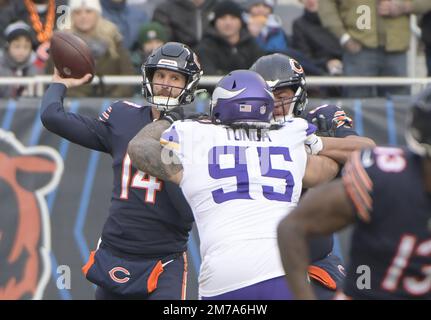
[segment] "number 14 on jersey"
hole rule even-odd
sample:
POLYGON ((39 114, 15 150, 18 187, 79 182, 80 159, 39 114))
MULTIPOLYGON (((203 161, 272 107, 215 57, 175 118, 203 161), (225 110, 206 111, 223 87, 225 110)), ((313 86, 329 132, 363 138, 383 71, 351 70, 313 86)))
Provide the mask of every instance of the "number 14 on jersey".
POLYGON ((129 196, 129 187, 133 188, 142 189, 146 190, 145 197, 145 202, 154 204, 155 203, 157 191, 161 191, 162 187, 162 181, 142 171, 138 170, 131 179, 132 173, 132 166, 130 158, 128 154, 126 154, 123 160, 122 167, 121 191, 120 198, 126 200, 127 200, 129 196))

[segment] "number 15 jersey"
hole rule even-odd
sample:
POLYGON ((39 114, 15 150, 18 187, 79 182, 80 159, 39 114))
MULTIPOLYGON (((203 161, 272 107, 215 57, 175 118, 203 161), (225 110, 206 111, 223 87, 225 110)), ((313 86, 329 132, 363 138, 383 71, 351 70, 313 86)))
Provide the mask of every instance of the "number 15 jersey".
POLYGON ((162 134, 161 143, 165 148, 162 154, 162 161, 175 161, 169 152, 174 151, 183 166, 183 176, 180 185, 186 198, 192 209, 200 236, 202 262, 199 279, 200 295, 208 297, 218 295, 273 278, 284 275, 278 251, 276 230, 279 222, 297 203, 300 196, 307 158, 304 142, 307 137, 315 131, 315 127, 300 118, 288 121, 279 130, 257 130, 233 129, 225 126, 195 121, 176 122, 162 134))

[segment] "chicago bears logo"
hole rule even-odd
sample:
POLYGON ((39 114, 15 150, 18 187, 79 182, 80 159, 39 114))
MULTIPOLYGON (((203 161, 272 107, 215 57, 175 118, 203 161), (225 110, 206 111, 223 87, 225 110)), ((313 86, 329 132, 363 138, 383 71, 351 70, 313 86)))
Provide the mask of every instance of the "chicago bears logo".
POLYGON ((112 280, 118 283, 125 283, 129 281, 130 279, 130 272, 126 269, 118 266, 113 268, 109 271, 109 274, 112 280))
POLYGON ((0 129, 0 283, 0 299, 41 299, 49 278, 51 270, 49 257, 51 248, 49 215, 45 196, 57 187, 63 170, 63 162, 61 157, 54 149, 45 146, 25 147, 17 140, 13 134, 0 129))
POLYGON ((290 64, 292 69, 293 70, 297 73, 299 74, 303 74, 304 72, 304 71, 301 65, 294 59, 290 58, 289 61, 290 64))

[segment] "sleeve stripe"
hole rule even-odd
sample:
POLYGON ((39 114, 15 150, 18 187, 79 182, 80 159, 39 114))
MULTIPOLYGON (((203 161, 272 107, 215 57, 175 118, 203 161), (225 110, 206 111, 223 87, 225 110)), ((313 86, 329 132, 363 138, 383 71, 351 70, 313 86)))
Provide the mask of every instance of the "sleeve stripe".
POLYGON ((368 222, 370 221, 370 215, 367 209, 361 200, 359 200, 359 195, 358 195, 356 190, 351 181, 351 177, 350 174, 345 174, 343 177, 343 182, 346 188, 346 190, 356 209, 359 216, 363 221, 368 222))
POLYGON ((359 152, 355 152, 352 156, 353 165, 361 181, 369 191, 371 191, 373 187, 372 181, 371 180, 366 171, 363 167, 361 163, 360 157, 360 153, 359 152))
MULTIPOLYGON (((358 170, 358 164, 352 159, 353 160, 352 164, 353 165, 349 167, 349 172, 351 176, 352 180, 353 183, 359 194, 363 200, 367 207, 371 208, 372 204, 372 200, 369 194, 372 190, 372 184, 371 186, 367 186, 364 182, 364 181, 360 176, 360 174, 358 170)), ((362 166, 361 169, 363 170, 362 166)))
POLYGON ((355 152, 350 159, 346 164, 343 174, 343 182, 346 188, 347 192, 353 203, 357 211, 359 216, 363 221, 368 222, 370 221, 370 211, 372 210, 372 206, 373 202, 370 193, 372 192, 373 184, 370 178, 365 170, 362 165, 360 159, 360 152, 355 152))
POLYGON ((352 188, 353 186, 356 191, 356 192, 363 203, 366 207, 371 209, 372 205, 372 199, 368 193, 369 191, 362 186, 361 185, 356 176, 353 172, 350 175, 352 188))

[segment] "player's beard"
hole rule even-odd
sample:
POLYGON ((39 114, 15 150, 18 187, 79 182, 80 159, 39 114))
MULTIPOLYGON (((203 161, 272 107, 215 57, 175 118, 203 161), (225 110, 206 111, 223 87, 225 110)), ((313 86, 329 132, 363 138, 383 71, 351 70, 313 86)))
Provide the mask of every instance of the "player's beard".
POLYGON ((154 94, 157 96, 161 96, 173 98, 172 96, 172 92, 173 88, 168 89, 166 88, 162 88, 161 90, 154 94))
POLYGON ((153 99, 153 104, 156 105, 156 108, 161 111, 165 111, 171 109, 171 108, 179 105, 180 104, 177 98, 175 98, 172 94, 173 87, 168 87, 170 88, 162 88, 156 92, 153 96, 152 101, 153 99))

